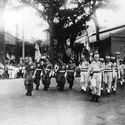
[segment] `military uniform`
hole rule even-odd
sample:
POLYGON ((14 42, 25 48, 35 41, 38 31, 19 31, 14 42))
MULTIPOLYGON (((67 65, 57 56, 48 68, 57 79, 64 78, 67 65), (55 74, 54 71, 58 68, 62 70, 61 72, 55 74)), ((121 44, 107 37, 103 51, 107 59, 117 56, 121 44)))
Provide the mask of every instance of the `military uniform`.
POLYGON ((113 64, 113 81, 112 88, 115 93, 117 88, 118 75, 118 65, 115 61, 113 64))
POLYGON ((80 75, 80 81, 81 87, 81 91, 86 91, 87 86, 88 82, 88 74, 89 62, 85 61, 82 61, 82 62, 79 66, 81 72, 80 75))
MULTIPOLYGON (((101 89, 103 92, 105 87, 104 80, 104 72, 102 72, 102 80, 101 85, 101 89)), ((104 64, 105 66, 104 60, 105 62, 104 58, 100 58, 99 61, 100 61, 103 68, 104 70, 104 64)))
POLYGON ((120 82, 121 85, 123 85, 124 81, 124 68, 123 61, 121 59, 119 64, 118 71, 118 75, 120 82))
POLYGON ((45 66, 45 67, 42 72, 42 82, 44 86, 43 90, 48 91, 48 89, 50 85, 51 78, 52 72, 52 65, 49 63, 48 62, 45 66))
POLYGON ((56 77, 56 81, 58 85, 59 90, 62 91, 64 90, 64 88, 66 80, 66 68, 65 64, 61 64, 60 66, 59 64, 59 69, 58 69, 56 77))
POLYGON ((91 100, 94 101, 94 99, 97 103, 98 101, 99 96, 101 96, 101 88, 102 74, 102 65, 100 61, 95 62, 94 60, 90 66, 89 72, 90 73, 88 74, 93 73, 91 87, 92 85, 92 95, 93 95, 91 100))
POLYGON ((25 75, 25 80, 24 84, 27 91, 26 95, 31 96, 32 95, 33 87, 33 76, 35 69, 35 64, 33 63, 29 63, 31 64, 27 64, 25 70, 26 70, 25 75))
MULTIPOLYGON (((112 79, 113 81, 112 77, 113 79, 113 66, 112 62, 108 61, 106 63, 105 61, 104 68, 104 81, 106 85, 107 83, 107 89, 106 87, 107 93, 109 93, 111 92, 112 79)), ((107 57, 107 59, 110 59, 110 57, 107 57)))
POLYGON ((67 77, 67 81, 69 84, 69 88, 72 89, 74 82, 74 76, 75 68, 75 64, 71 63, 70 62, 67 66, 67 75, 66 79, 67 77))
POLYGON ((37 64, 34 74, 34 82, 36 85, 36 90, 39 90, 40 82, 41 76, 42 66, 41 68, 40 63, 37 63, 37 64))

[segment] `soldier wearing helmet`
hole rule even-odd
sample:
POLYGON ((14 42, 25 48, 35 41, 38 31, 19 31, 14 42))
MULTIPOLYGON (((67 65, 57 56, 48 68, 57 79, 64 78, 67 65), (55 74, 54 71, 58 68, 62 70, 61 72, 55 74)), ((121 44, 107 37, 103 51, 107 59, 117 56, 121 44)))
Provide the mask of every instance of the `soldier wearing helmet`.
POLYGON ((73 58, 70 58, 70 61, 66 68, 67 68, 67 74, 66 79, 67 77, 67 81, 69 84, 69 88, 72 89, 74 82, 74 77, 75 67, 76 67, 74 63, 73 62, 73 58))

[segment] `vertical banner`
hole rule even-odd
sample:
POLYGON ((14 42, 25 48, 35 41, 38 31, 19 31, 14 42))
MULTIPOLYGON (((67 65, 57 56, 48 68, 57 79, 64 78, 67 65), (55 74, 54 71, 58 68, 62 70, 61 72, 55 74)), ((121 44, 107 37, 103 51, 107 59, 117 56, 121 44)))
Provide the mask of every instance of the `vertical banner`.
POLYGON ((40 48, 39 50, 39 46, 36 42, 35 49, 35 60, 38 62, 41 57, 40 48))
POLYGON ((85 42, 85 46, 86 48, 90 53, 90 45, 88 33, 87 29, 86 30, 85 42))

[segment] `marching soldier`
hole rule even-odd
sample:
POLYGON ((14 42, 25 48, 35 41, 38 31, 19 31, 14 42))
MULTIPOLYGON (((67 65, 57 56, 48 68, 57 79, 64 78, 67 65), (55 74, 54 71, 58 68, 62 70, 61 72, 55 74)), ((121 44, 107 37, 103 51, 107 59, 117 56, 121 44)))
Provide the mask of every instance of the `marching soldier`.
POLYGON ((86 60, 85 55, 82 55, 82 60, 79 66, 81 72, 80 76, 82 76, 80 78, 81 90, 82 91, 86 92, 87 84, 88 82, 87 77, 88 79, 88 74, 89 62, 86 60))
MULTIPOLYGON (((104 77, 104 72, 102 72, 102 77, 101 88, 102 92, 104 89, 104 85, 105 87, 104 83, 104 79, 103 81, 104 77)), ((105 62, 104 58, 100 58, 99 60, 101 63, 104 68, 104 60, 105 62)))
POLYGON ((42 71, 39 61, 36 65, 36 68, 34 74, 34 82, 36 85, 36 90, 39 90, 40 83, 41 75, 41 71, 42 71))
POLYGON ((25 71, 25 80, 24 84, 27 91, 26 96, 32 96, 33 86, 33 74, 35 70, 35 64, 33 62, 32 58, 30 57, 29 56, 28 63, 26 66, 25 71))
POLYGON ((89 71, 89 75, 87 76, 90 76, 91 72, 93 74, 92 79, 93 79, 91 84, 92 88, 92 97, 91 101, 94 101, 99 102, 99 100, 98 100, 101 95, 101 83, 102 79, 101 81, 102 77, 102 65, 100 61, 99 60, 99 54, 95 53, 94 56, 94 60, 90 66, 89 71))
POLYGON ((52 74, 52 64, 50 63, 48 57, 46 60, 45 66, 42 72, 42 82, 44 86, 43 90, 48 91, 48 89, 50 85, 51 78, 52 74))
POLYGON ((68 65, 67 66, 67 75, 66 79, 67 77, 67 81, 69 84, 69 88, 72 89, 74 82, 74 77, 75 67, 76 67, 74 63, 73 64, 73 59, 70 59, 70 61, 68 65))
POLYGON ((119 73, 118 73, 121 86, 122 84, 123 86, 124 80, 124 69, 123 60, 120 60, 119 62, 119 66, 118 70, 119 68, 119 73))
POLYGON ((112 82, 113 78, 112 80, 113 76, 113 65, 111 61, 110 62, 110 57, 108 56, 107 55, 106 60, 104 66, 104 81, 107 86, 106 90, 109 95, 111 91, 112 82))
POLYGON ((116 61, 116 59, 113 55, 111 58, 111 62, 113 63, 113 79, 112 86, 113 92, 116 92, 117 86, 118 72, 118 65, 116 61))
POLYGON ((66 66, 59 58, 58 62, 59 60, 58 66, 59 66, 56 77, 56 81, 58 85, 57 86, 59 89, 59 91, 63 91, 64 89, 65 84, 66 80, 66 66))

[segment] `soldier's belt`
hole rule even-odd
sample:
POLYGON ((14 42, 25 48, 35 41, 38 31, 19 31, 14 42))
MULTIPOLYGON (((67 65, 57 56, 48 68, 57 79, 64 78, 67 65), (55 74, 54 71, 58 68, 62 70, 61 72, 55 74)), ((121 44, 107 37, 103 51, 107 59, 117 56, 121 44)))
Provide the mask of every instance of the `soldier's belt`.
POLYGON ((50 71, 50 69, 45 69, 45 71, 50 71))
POLYGON ((74 70, 67 70, 67 72, 74 72, 74 70))
POLYGON ((114 72, 110 69, 106 69, 106 70, 103 71, 105 72, 114 72))
POLYGON ((81 70, 88 70, 88 68, 81 68, 81 70))
POLYGON ((36 69, 36 71, 41 71, 41 69, 36 69))
POLYGON ((81 70, 81 72, 88 72, 88 70, 81 70))
POLYGON ((101 71, 93 71, 93 73, 101 73, 101 71))
POLYGON ((65 73, 65 71, 58 71, 61 73, 65 73))

